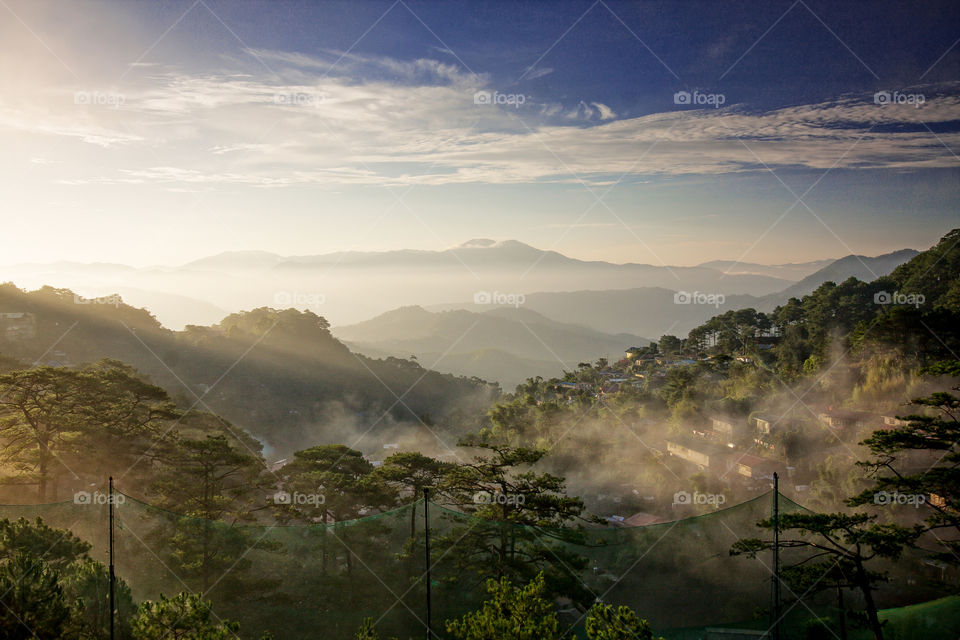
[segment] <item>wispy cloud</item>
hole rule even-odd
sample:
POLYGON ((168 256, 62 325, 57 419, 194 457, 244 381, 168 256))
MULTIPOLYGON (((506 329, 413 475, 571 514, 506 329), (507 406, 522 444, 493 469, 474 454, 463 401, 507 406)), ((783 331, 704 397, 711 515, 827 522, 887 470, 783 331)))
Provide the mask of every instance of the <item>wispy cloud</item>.
MULTIPOLYGON (((295 185, 586 182, 608 184, 619 175, 716 175, 760 170, 764 167, 921 169, 957 166, 950 149, 960 149, 960 135, 952 124, 960 119, 960 98, 955 85, 928 87, 923 106, 875 104, 871 94, 757 113, 743 105, 717 109, 681 109, 624 119, 602 102, 584 100, 571 107, 540 102, 528 95, 521 105, 475 103, 474 92, 492 89, 489 78, 465 72, 457 65, 430 59, 402 60, 334 51, 317 56, 270 50, 249 50, 269 64, 272 72, 192 74, 165 67, 151 67, 140 84, 113 95, 114 103, 76 103, 77 91, 99 96, 95 87, 64 87, 37 100, 0 105, 0 135, 63 136, 93 147, 90 168, 59 178, 66 185, 96 184, 237 185, 278 188, 295 185), (123 149, 123 163, 110 159, 123 149), (944 123, 935 136, 929 128, 944 123)), ((529 78, 551 72, 544 68, 534 70, 529 78)))

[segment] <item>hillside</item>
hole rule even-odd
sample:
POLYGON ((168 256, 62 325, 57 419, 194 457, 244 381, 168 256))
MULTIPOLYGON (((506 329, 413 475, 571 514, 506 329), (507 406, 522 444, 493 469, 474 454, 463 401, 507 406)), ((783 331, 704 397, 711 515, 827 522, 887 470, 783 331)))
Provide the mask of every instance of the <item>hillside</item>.
POLYGON ((415 355, 422 364, 440 370, 498 380, 507 388, 511 388, 528 377, 558 375, 563 369, 572 370, 579 361, 603 356, 617 356, 629 347, 649 343, 647 339, 631 334, 609 334, 585 326, 555 321, 527 308, 497 307, 480 312, 463 310, 433 312, 414 306, 393 310, 363 323, 334 328, 334 334, 364 354, 386 354, 401 357, 415 355))
POLYGON ((263 308, 229 315, 213 326, 192 326, 181 332, 166 330, 148 311, 127 306, 118 297, 80 303, 70 290, 48 288, 26 293, 10 284, 0 285, 0 312, 33 314, 35 328, 17 336, 0 339, 0 355, 28 362, 68 365, 113 358, 130 364, 156 383, 168 388, 181 406, 211 409, 255 435, 282 454, 305 442, 354 440, 369 431, 366 442, 359 440, 356 447, 378 447, 377 437, 400 421, 418 427, 422 416, 428 415, 441 426, 451 414, 466 423, 489 403, 495 391, 484 383, 426 370, 416 363, 401 359, 375 360, 354 353, 330 334, 326 319, 309 312, 263 308))
POLYGON ((825 282, 831 282, 840 283, 848 278, 853 277, 865 282, 869 282, 890 273, 899 266, 909 261, 920 253, 913 249, 904 249, 874 257, 850 255, 835 261, 775 295, 767 296, 772 300, 776 300, 778 305, 792 297, 801 297, 810 293, 825 282))

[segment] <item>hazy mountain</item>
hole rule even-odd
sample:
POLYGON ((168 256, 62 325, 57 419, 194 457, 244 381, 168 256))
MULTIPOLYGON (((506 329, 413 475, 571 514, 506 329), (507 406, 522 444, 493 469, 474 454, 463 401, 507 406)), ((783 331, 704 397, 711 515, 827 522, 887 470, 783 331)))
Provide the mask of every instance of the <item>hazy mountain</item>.
MULTIPOLYGON (((524 309, 535 312, 554 320, 585 326, 609 334, 645 335, 654 340, 666 333, 680 335, 715 315, 730 309, 756 306, 762 298, 746 295, 725 296, 724 304, 680 304, 675 301, 676 291, 656 287, 597 291, 589 290, 533 293, 525 296, 524 309)), ((484 309, 483 305, 463 303, 431 306, 431 310, 465 309, 473 311, 484 309)))
POLYGON ((662 266, 632 263, 619 264, 602 261, 584 261, 568 257, 555 251, 541 250, 515 240, 495 241, 487 239, 475 239, 456 247, 441 251, 406 250, 379 252, 341 252, 321 255, 284 258, 272 269, 278 273, 328 273, 332 269, 348 273, 382 271, 386 276, 412 270, 422 277, 425 272, 436 272, 441 287, 452 278, 472 288, 520 292, 543 289, 554 290, 561 288, 594 286, 600 281, 608 288, 623 288, 641 285, 715 290, 719 287, 730 293, 750 292, 759 295, 779 290, 793 281, 765 275, 750 274, 724 275, 718 268, 662 266))
POLYGON ((809 294, 825 282, 831 281, 839 284, 850 277, 854 277, 865 282, 869 282, 889 274, 900 265, 907 262, 921 252, 913 249, 903 249, 874 257, 855 255, 850 255, 835 261, 777 294, 774 298, 779 301, 785 301, 792 297, 799 297, 809 294))
MULTIPOLYGON (((655 289, 722 294, 728 298, 739 295, 762 297, 788 290, 816 263, 785 264, 768 266, 720 261, 690 268, 580 260, 511 240, 501 241, 477 239, 443 251, 406 250, 374 252, 348 251, 309 256, 285 256, 259 251, 226 252, 181 265, 135 268, 123 265, 64 263, 15 265, 0 268, 0 281, 13 281, 30 289, 46 285, 69 288, 86 296, 120 292, 134 297, 138 306, 146 307, 168 328, 179 329, 188 324, 209 324, 226 312, 262 307, 310 309, 336 325, 355 323, 402 306, 417 305, 426 307, 457 301, 516 299, 517 294, 560 292, 655 289)), ((652 336, 678 322, 678 327, 702 319, 704 309, 650 308, 651 304, 662 305, 662 294, 651 293, 636 303, 587 315, 610 313, 610 322, 580 316, 580 310, 572 309, 558 316, 542 311, 559 322, 579 322, 600 330, 652 336)), ((802 287, 813 288, 821 277, 840 278, 845 272, 863 277, 856 260, 843 259, 807 277, 802 287)), ((890 271, 887 265, 910 256, 904 255, 885 262, 883 257, 866 260, 878 275, 890 271)))
POLYGON ((632 334, 609 334, 585 326, 555 321, 527 308, 487 307, 481 312, 462 310, 431 312, 417 306, 393 310, 362 323, 334 328, 333 333, 359 352, 370 355, 416 356, 422 365, 436 370, 498 380, 508 389, 528 377, 539 375, 557 375, 564 369, 573 369, 579 361, 606 355, 615 358, 630 346, 646 344, 648 340, 632 334))
POLYGON ((231 271, 249 270, 254 271, 264 271, 273 267, 284 259, 283 257, 272 253, 260 251, 230 251, 199 259, 186 264, 182 268, 198 270, 231 271))
MULTIPOLYGON (((852 276, 870 282, 877 276, 886 275, 919 253, 911 249, 905 249, 876 257, 848 256, 835 261, 782 291, 763 296, 741 295, 724 295, 722 303, 710 304, 704 296, 675 297, 679 288, 644 287, 618 290, 588 290, 532 293, 525 296, 524 307, 555 320, 585 325, 604 332, 618 333, 624 332, 656 338, 663 334, 682 335, 712 317, 731 309, 752 308, 762 311, 770 311, 790 298, 805 295, 827 281, 841 282, 852 276)), ((483 309, 482 305, 462 303, 431 306, 433 310, 458 308, 472 310, 483 309)), ((704 293, 704 290, 690 290, 685 293, 704 293)))
POLYGON ((703 263, 698 266, 716 269, 730 275, 739 275, 743 274, 762 275, 796 281, 806 277, 835 262, 835 258, 807 262, 767 265, 729 260, 716 260, 703 263))

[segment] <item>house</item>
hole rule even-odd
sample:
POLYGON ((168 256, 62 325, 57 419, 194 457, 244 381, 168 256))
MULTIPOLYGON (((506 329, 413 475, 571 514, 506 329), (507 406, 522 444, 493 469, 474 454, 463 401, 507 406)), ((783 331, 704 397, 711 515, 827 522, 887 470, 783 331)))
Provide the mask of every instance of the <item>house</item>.
POLYGON ((720 414, 711 417, 711 429, 729 440, 737 439, 743 436, 747 432, 746 419, 744 416, 735 416, 720 414))
POLYGON ((0 314, 0 334, 7 342, 13 342, 32 339, 36 337, 36 323, 34 314, 23 312, 4 312, 0 314))
POLYGON ((872 415, 866 412, 829 408, 818 415, 818 419, 824 424, 836 430, 843 430, 853 428, 857 428, 863 426, 872 415))
POLYGON ((631 347, 626 350, 624 355, 625 359, 630 360, 637 357, 644 350, 640 347, 631 347))
POLYGON ((780 422, 780 417, 769 414, 756 414, 750 418, 751 425, 755 428, 758 433, 764 435, 769 435, 774 428, 780 422))
POLYGON ((703 440, 687 438, 673 438, 666 441, 668 453, 696 465, 701 469, 707 469, 717 472, 724 472, 728 470, 730 465, 730 452, 728 448, 703 440))
POLYGON ((588 383, 576 382, 560 382, 554 387, 560 391, 590 391, 593 387, 588 383))
POLYGON ((901 427, 909 425, 909 421, 901 419, 897 417, 890 415, 881 415, 880 417, 884 426, 891 427, 901 427))
POLYGON ((775 471, 780 467, 777 461, 762 457, 749 454, 744 454, 735 459, 736 468, 738 474, 747 478, 756 479, 772 479, 775 471))

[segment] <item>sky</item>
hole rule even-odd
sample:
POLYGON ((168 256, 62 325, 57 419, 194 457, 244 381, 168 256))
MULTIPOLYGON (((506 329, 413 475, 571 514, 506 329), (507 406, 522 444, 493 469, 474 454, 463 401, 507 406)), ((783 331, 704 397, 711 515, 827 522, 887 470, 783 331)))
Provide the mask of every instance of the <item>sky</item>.
POLYGON ((0 264, 67 260, 170 266, 227 250, 264 250, 287 256, 350 250, 445 249, 475 238, 513 239, 582 259, 686 266, 716 259, 778 264, 930 246, 960 221, 960 6, 950 2, 630 2, 217 2, 56 2, 0 0, 0 212, 0 264))

